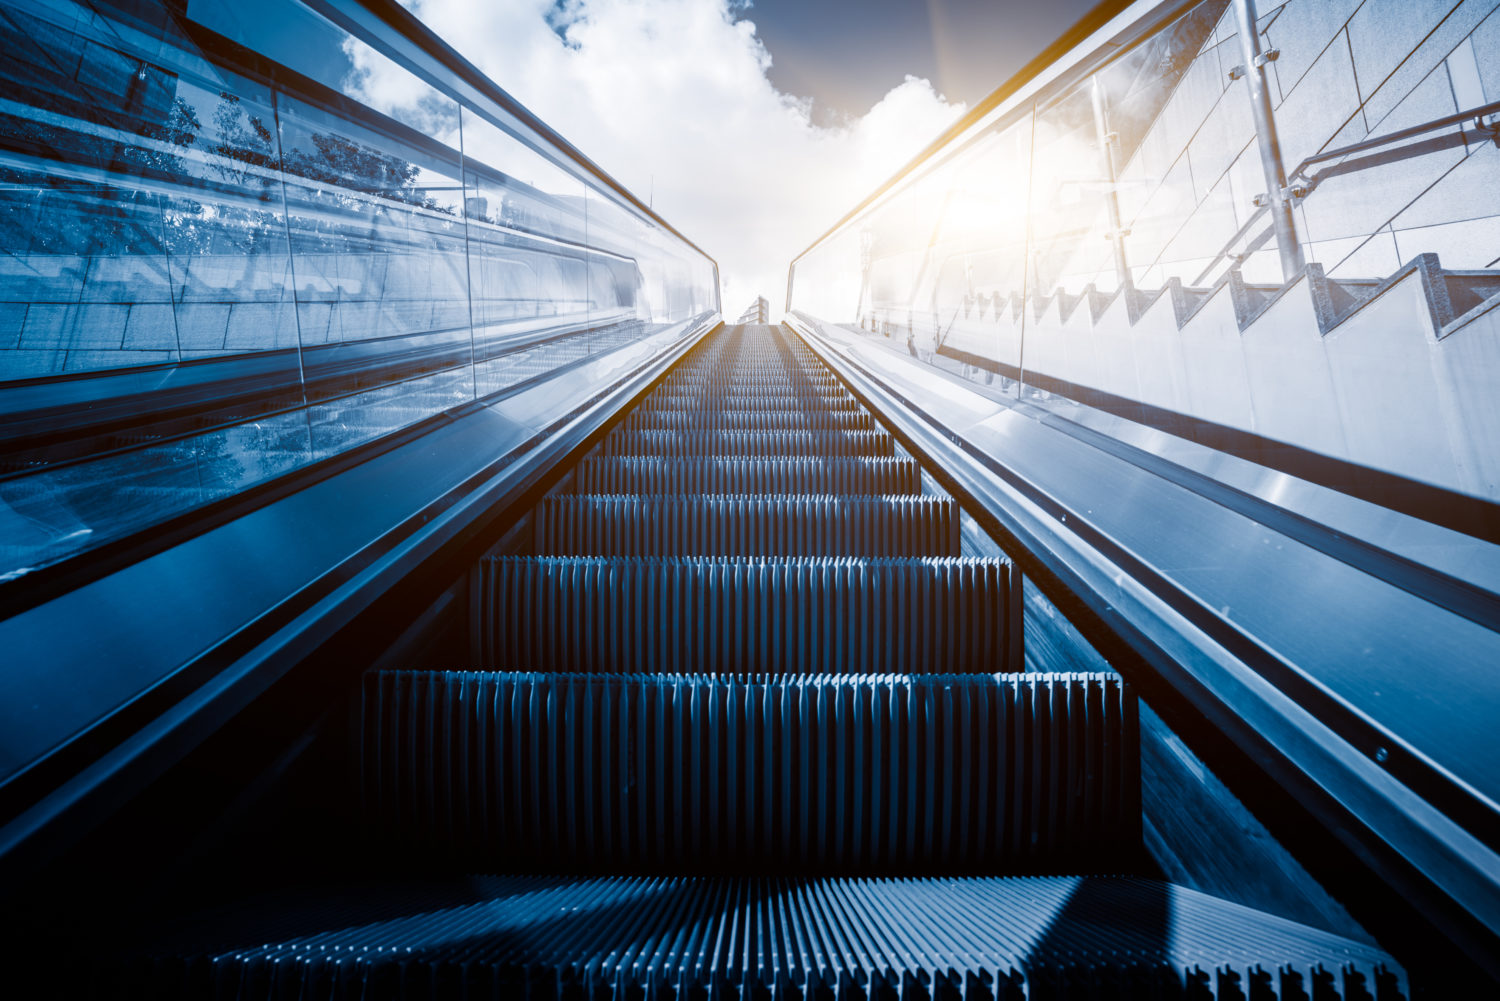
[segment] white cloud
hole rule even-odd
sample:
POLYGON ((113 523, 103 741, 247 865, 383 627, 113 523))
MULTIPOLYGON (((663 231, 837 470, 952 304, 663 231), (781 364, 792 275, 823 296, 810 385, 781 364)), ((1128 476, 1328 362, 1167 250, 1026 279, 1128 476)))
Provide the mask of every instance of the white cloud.
MULTIPOLYGON (((725 313, 734 316, 757 294, 764 294, 780 312, 788 261, 961 114, 964 105, 947 103, 927 81, 909 76, 863 116, 831 129, 812 124, 808 102, 778 92, 766 76, 773 57, 759 41, 749 10, 731 0, 541 0, 409 0, 414 13, 498 83, 641 198, 653 198, 657 212, 720 262, 725 313)), ((350 82, 357 97, 388 111, 417 96, 409 78, 383 61, 351 50, 358 72, 350 82)))

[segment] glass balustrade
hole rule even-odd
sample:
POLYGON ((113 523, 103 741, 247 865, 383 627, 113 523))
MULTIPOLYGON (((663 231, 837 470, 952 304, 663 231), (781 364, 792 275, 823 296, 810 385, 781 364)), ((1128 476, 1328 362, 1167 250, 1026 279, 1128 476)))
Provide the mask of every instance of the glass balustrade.
MULTIPOLYGON (((1314 0, 1260 1, 1256 23, 1261 57, 1247 64, 1236 12, 1226 0, 1180 5, 1150 25, 1135 8, 981 115, 792 262, 787 307, 801 322, 873 336, 1006 395, 1054 407, 1083 405, 1201 441, 1236 444, 1255 462, 1274 455, 1286 471, 1336 460, 1325 480, 1379 501, 1405 496, 1407 481, 1436 489, 1434 506, 1457 512, 1466 498, 1500 499, 1500 353, 1500 270, 1500 155, 1496 129, 1500 108, 1500 12, 1493 1, 1427 8, 1314 0), (1292 232, 1307 268, 1284 275, 1262 157, 1273 139, 1286 177, 1292 232), (1248 85, 1262 74, 1273 111, 1265 128, 1257 128, 1248 85)), ((1467 528, 1494 537, 1490 516, 1462 519, 1467 528)))
POLYGON ((506 107, 474 97, 474 88, 424 75, 318 13, 324 5, 268 0, 251 5, 223 0, 0 0, 0 365, 0 579, 14 578, 351 450, 470 401, 490 399, 592 356, 650 337, 679 337, 718 312, 714 262, 581 159, 506 107))

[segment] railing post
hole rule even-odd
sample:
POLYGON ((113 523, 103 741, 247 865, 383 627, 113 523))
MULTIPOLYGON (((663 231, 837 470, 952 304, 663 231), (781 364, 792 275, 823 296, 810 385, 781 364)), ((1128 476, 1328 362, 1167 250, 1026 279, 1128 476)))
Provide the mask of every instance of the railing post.
POLYGON ((1286 187, 1286 179, 1265 71, 1266 58, 1262 53, 1256 22, 1255 0, 1233 0, 1239 29, 1244 75, 1249 88, 1258 146, 1267 192, 1268 203, 1274 224, 1284 281, 1290 281, 1303 271, 1304 260, 1286 187))
POLYGON ((1095 73, 1091 80, 1091 98, 1102 164, 1108 184, 1106 202, 1114 260, 1119 283, 1122 288, 1132 287, 1133 283, 1128 264, 1125 245, 1126 232, 1123 228, 1117 189, 1118 175, 1116 152, 1118 145, 1118 135, 1110 128, 1107 108, 1099 73, 1095 73))

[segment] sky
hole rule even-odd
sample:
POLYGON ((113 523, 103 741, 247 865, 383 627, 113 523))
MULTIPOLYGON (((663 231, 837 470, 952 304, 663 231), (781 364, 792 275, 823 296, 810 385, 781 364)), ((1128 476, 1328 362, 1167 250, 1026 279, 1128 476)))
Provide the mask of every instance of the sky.
MULTIPOLYGON (((754 0, 404 0, 421 20, 720 263, 723 310, 732 319, 759 294, 767 296, 777 316, 783 303, 789 261, 964 113, 1088 11, 1086 0, 754 0)), ((356 69, 348 85, 356 96, 387 112, 415 99, 376 62, 351 52, 356 69)))
POLYGON ((1095 0, 799 0, 758 0, 741 15, 756 24, 758 37, 774 57, 768 79, 779 91, 814 98, 813 121, 819 125, 835 125, 847 117, 862 115, 908 75, 924 79, 949 100, 973 106, 1089 11, 1095 0))

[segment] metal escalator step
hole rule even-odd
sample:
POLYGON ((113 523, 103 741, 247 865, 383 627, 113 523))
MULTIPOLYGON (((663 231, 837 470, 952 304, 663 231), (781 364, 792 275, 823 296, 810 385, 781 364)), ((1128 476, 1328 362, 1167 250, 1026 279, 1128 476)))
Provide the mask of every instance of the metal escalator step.
POLYGON ((891 456, 895 454, 895 441, 889 434, 879 431, 781 431, 774 432, 742 431, 725 432, 617 430, 606 437, 601 444, 600 455, 657 455, 666 457, 715 456, 754 457, 795 456, 891 456))
POLYGON ((470 863, 560 871, 704 871, 947 871, 998 864, 1096 870, 1128 864, 1140 844, 1138 722, 1134 693, 1113 674, 918 676, 707 677, 402 671, 370 673, 364 682, 360 756, 369 826, 393 833, 403 845, 470 863))
POLYGON ((730 394, 760 391, 769 391, 773 393, 844 395, 848 393, 837 378, 820 366, 777 363, 773 365, 751 366, 740 364, 718 364, 687 367, 666 377, 661 386, 668 388, 680 388, 700 392, 720 392, 730 394))
POLYGON ((724 431, 790 431, 811 430, 870 431, 878 428, 868 412, 810 410, 797 411, 783 410, 752 411, 748 410, 718 410, 705 408, 655 409, 642 406, 626 417, 618 427, 625 430, 724 431))
POLYGON ((755 496, 692 496, 568 495, 547 497, 534 511, 535 553, 562 556, 841 556, 864 557, 960 556, 961 552, 959 511, 953 498, 925 496, 859 497, 759 495, 755 496))
POLYGON ((719 494, 917 495, 922 487, 920 466, 913 459, 888 457, 823 459, 807 457, 666 459, 650 457, 611 456, 586 458, 578 465, 571 489, 580 494, 647 494, 677 496, 719 494))
POLYGON ((521 875, 477 876, 382 886, 377 894, 358 884, 266 894, 223 910, 179 917, 152 948, 105 969, 104 997, 212 997, 220 1000, 500 998, 554 999, 776 999, 1030 1001, 1161 999, 1402 1001, 1411 988, 1404 970, 1380 949, 1175 885, 1147 879, 1095 876, 912 878, 607 877, 579 879, 521 875))
POLYGON ((793 400, 852 399, 847 391, 835 381, 793 380, 787 372, 773 375, 754 375, 737 371, 730 377, 722 379, 699 373, 684 375, 681 379, 664 382, 654 393, 666 397, 685 397, 691 399, 751 399, 760 397, 776 400, 793 400))
POLYGON ((482 669, 523 667, 543 671, 734 674, 988 673, 1022 670, 1020 586, 1009 561, 989 559, 741 559, 550 557, 500 556, 479 561, 471 586, 474 647, 482 669))
POLYGON ((862 406, 849 407, 846 401, 859 402, 840 389, 807 387, 795 387, 784 380, 755 382, 748 381, 721 387, 694 385, 660 388, 641 402, 650 404, 655 410, 683 407, 711 407, 716 409, 755 410, 766 409, 793 410, 824 409, 863 410, 862 406))
MULTIPOLYGON (((770 393, 730 395, 718 395, 705 402, 698 394, 680 390, 669 391, 658 389, 640 403, 641 409, 664 410, 709 404, 722 411, 736 412, 741 411, 802 411, 809 406, 809 397, 770 393)), ((821 397, 811 404, 828 411, 858 412, 864 409, 862 404, 852 396, 821 397)))

